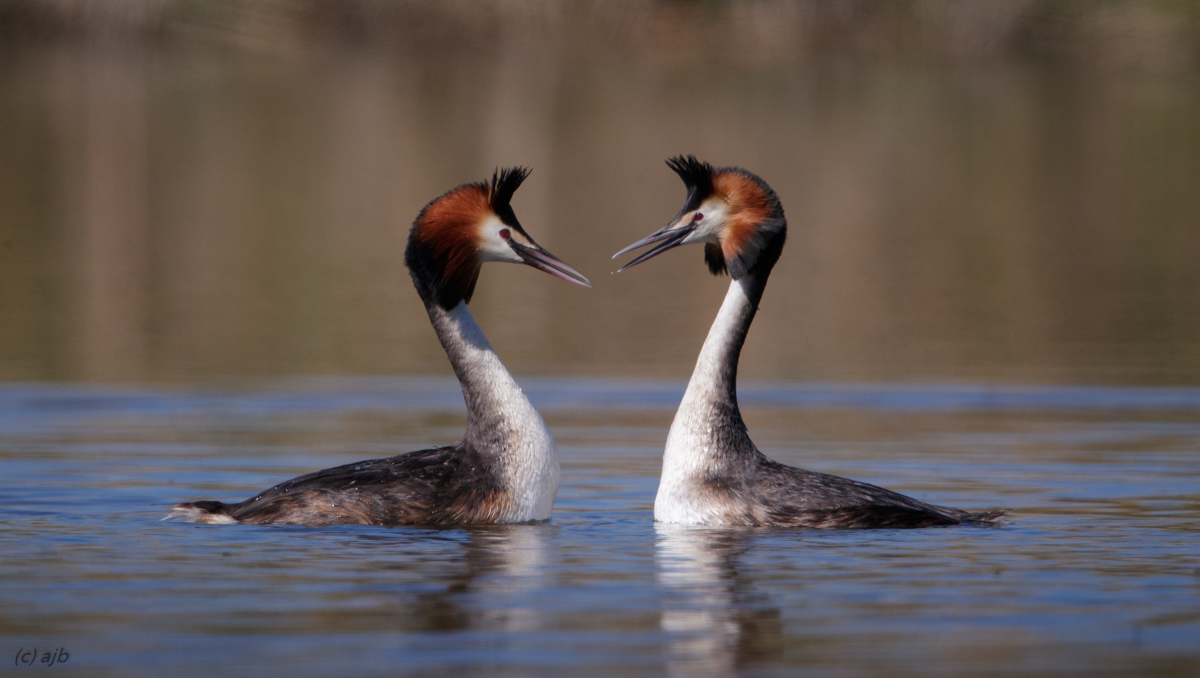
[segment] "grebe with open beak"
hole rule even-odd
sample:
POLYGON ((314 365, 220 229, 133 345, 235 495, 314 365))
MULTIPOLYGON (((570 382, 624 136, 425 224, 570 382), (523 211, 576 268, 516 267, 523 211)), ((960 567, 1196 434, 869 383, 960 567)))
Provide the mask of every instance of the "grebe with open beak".
POLYGON ((691 156, 679 156, 667 162, 686 184, 687 196, 683 208, 667 226, 618 252, 614 257, 646 245, 656 245, 620 269, 624 270, 680 245, 703 243, 706 264, 715 276, 728 272, 733 281, 703 347, 667 438, 654 513, 657 522, 685 524, 787 526, 834 529, 918 527, 967 523, 990 524, 1003 515, 1003 511, 976 513, 931 505, 874 485, 783 465, 763 455, 751 440, 737 405, 736 380, 739 355, 772 269, 784 246, 787 225, 782 206, 774 191, 757 175, 736 167, 714 167, 691 156))

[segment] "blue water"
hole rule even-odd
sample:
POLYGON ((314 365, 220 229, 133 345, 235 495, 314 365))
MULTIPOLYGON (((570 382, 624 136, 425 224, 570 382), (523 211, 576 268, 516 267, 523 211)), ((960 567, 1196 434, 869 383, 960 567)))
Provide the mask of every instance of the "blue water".
POLYGON ((0 391, 0 673, 83 675, 763 675, 1083 675, 1200 676, 1200 389, 855 385, 748 385, 740 392, 746 418, 760 447, 780 461, 873 482, 937 503, 972 509, 1011 507, 1013 521, 1001 528, 945 528, 908 531, 825 532, 766 529, 669 529, 653 524, 651 513, 663 441, 682 383, 545 379, 524 382, 559 442, 565 468, 554 518, 546 524, 464 529, 201 526, 160 521, 170 503, 198 499, 239 500, 282 479, 319 468, 454 441, 463 424, 461 397, 452 380, 296 380, 218 389, 9 385, 0 391), (62 648, 69 659, 53 667, 20 666, 21 658, 62 648))

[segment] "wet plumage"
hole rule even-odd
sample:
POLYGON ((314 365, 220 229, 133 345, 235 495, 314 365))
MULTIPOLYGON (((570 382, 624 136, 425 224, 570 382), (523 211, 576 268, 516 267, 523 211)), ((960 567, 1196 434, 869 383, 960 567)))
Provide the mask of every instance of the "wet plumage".
POLYGON ((225 516, 227 522, 258 524, 286 523, 314 526, 338 524, 425 524, 436 525, 495 522, 503 497, 494 469, 490 468, 487 458, 462 444, 412 452, 395 457, 362 461, 303 475, 284 482, 240 503, 232 504, 204 501, 183 505, 213 516, 225 516))

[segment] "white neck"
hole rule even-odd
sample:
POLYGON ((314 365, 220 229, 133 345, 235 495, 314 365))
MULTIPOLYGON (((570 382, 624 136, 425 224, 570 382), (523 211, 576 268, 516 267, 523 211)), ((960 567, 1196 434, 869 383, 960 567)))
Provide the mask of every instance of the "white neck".
POLYGON ((553 440, 541 417, 503 364, 469 311, 465 302, 447 312, 435 303, 428 306, 431 322, 461 384, 468 414, 468 426, 463 441, 485 456, 494 459, 505 491, 509 494, 513 514, 507 517, 508 521, 541 520, 549 518, 559 485, 559 458, 553 440))
POLYGON ((655 505, 655 519, 663 522, 686 523, 710 523, 716 507, 705 504, 696 484, 706 477, 718 477, 737 472, 736 466, 748 463, 756 453, 738 409, 736 393, 737 362, 747 331, 755 313, 762 286, 750 275, 732 283, 701 350, 695 368, 667 437, 659 489, 655 505))

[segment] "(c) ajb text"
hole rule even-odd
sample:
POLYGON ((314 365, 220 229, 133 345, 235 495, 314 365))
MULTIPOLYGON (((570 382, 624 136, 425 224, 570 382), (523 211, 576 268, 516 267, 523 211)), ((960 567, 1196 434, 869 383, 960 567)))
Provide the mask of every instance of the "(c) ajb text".
POLYGON ((56 664, 65 663, 70 657, 69 653, 63 648, 59 648, 39 654, 37 648, 27 650, 21 647, 16 654, 14 660, 14 665, 19 667, 23 666, 27 667, 38 666, 52 666, 56 664))

